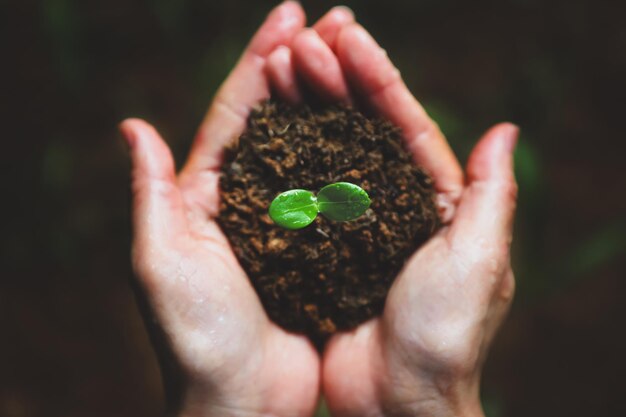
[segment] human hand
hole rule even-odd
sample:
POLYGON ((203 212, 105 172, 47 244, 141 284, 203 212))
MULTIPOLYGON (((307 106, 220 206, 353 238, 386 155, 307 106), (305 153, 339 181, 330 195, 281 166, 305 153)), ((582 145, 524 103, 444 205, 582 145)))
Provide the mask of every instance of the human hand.
POLYGON ((517 128, 510 124, 500 124, 489 130, 478 143, 470 156, 465 175, 440 130, 410 93, 384 52, 361 26, 349 21, 330 37, 314 29, 304 30, 295 37, 290 47, 281 47, 268 58, 268 71, 276 92, 288 101, 302 100, 302 84, 324 100, 360 103, 399 126, 414 157, 434 178, 444 227, 410 258, 391 288, 382 317, 369 321, 353 331, 336 335, 330 340, 323 357, 322 385, 330 410, 335 416, 482 416, 478 390, 481 368, 493 336, 506 314, 514 293, 514 281, 509 258, 516 190, 512 167, 512 154, 517 136, 517 128))
POLYGON ((250 108, 271 94, 265 68, 268 54, 278 46, 288 44, 304 25, 304 13, 296 2, 286 2, 275 9, 254 37, 235 68, 220 89, 200 128, 187 162, 177 175, 170 150, 153 127, 140 120, 130 118, 120 125, 129 145, 132 161, 133 221, 134 230, 133 267, 156 325, 165 385, 171 412, 186 416, 307 416, 313 413, 318 400, 320 363, 317 352, 305 337, 288 333, 269 321, 252 286, 215 221, 218 211, 218 181, 222 147, 243 131, 250 108))

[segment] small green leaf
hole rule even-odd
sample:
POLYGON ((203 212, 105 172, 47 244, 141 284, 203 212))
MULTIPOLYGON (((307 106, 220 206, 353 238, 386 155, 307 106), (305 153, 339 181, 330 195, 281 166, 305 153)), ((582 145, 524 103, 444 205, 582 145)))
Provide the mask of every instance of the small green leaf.
POLYGON ((269 214, 273 221, 280 226, 292 230, 304 228, 313 222, 318 213, 318 207, 316 198, 312 192, 300 189, 294 189, 279 194, 271 203, 269 209, 269 214))
POLYGON ((371 201, 368 195, 363 189, 356 185, 346 182, 340 182, 325 186, 319 192, 317 196, 319 211, 327 218, 334 221, 344 221, 356 219, 364 213, 370 205, 371 201))

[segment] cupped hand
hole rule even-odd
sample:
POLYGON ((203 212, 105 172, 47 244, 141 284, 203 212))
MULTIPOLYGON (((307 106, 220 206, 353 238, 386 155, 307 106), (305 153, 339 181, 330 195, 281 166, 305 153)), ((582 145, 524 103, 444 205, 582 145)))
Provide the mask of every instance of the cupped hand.
POLYGON ((132 163, 133 219, 134 232, 133 257, 134 269, 157 329, 164 353, 161 358, 172 412, 187 416, 308 416, 314 412, 319 393, 320 363, 318 354, 305 337, 287 333, 268 319, 253 288, 214 219, 218 213, 218 178, 223 146, 242 132, 251 107, 270 95, 270 86, 265 69, 269 54, 281 45, 288 45, 305 24, 304 12, 296 2, 285 2, 272 12, 252 40, 235 68, 218 92, 200 128, 187 162, 177 175, 169 148, 154 129, 144 121, 129 118, 120 125, 129 145, 132 163))
POLYGON ((471 155, 464 173, 442 133, 411 94, 385 53, 362 27, 353 21, 346 9, 338 8, 328 14, 343 17, 303 30, 294 38, 289 47, 281 46, 268 57, 267 70, 274 90, 286 100, 297 102, 303 99, 303 91, 315 92, 321 100, 350 102, 362 105, 393 122, 402 129, 406 142, 416 161, 433 175, 444 227, 410 258, 391 288, 382 317, 369 321, 351 332, 336 335, 329 342, 323 356, 322 385, 329 407, 334 416, 482 416, 478 393, 481 367, 493 336, 506 314, 514 293, 514 281, 509 258, 516 193, 512 156, 518 129, 510 124, 500 124, 490 129, 480 140, 471 155))

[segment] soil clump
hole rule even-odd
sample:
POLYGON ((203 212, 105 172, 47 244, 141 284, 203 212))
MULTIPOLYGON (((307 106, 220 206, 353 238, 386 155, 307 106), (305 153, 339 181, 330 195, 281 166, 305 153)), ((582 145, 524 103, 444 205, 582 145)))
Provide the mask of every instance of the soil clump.
POLYGON ((351 329, 382 312, 389 288, 406 261, 440 226, 432 180, 423 170, 414 164, 412 157, 405 149, 400 130, 387 121, 369 118, 345 105, 333 105, 321 108, 312 108, 305 105, 294 107, 281 102, 266 101, 252 111, 245 131, 231 148, 226 150, 220 183, 221 201, 218 222, 229 240, 238 259, 251 280, 270 318, 288 330, 306 334, 319 346, 333 332, 351 329), (274 197, 281 192, 298 188, 316 192, 327 184, 340 181, 355 183, 367 191, 373 203, 364 215, 351 222, 333 222, 320 215, 309 227, 293 231, 277 227, 266 212, 274 197))

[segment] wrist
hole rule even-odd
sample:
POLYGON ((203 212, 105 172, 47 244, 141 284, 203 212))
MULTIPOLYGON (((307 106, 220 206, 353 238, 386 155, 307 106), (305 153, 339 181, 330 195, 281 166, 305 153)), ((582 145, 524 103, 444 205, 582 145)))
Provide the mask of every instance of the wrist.
POLYGON ((452 403, 446 400, 434 399, 423 400, 418 403, 388 406, 381 412, 380 417, 484 417, 484 413, 479 402, 470 402, 462 404, 456 402, 452 403))
POLYGON ((229 398, 218 393, 219 389, 195 387, 189 387, 185 392, 183 400, 176 409, 172 409, 168 416, 175 417, 280 417, 264 409, 260 401, 252 401, 244 402, 245 394, 238 398, 229 398))
POLYGON ((392 393, 388 392, 385 396, 387 400, 382 402, 380 417, 484 417, 479 394, 479 382, 469 382, 436 379, 418 384, 405 385, 399 389, 397 384, 392 393))
POLYGON ((212 384, 211 386, 193 386, 186 389, 183 399, 178 408, 169 412, 167 417, 297 417, 311 416, 315 410, 311 407, 308 411, 301 407, 282 404, 266 391, 262 392, 253 392, 237 390, 233 390, 232 387, 216 386, 212 384))

